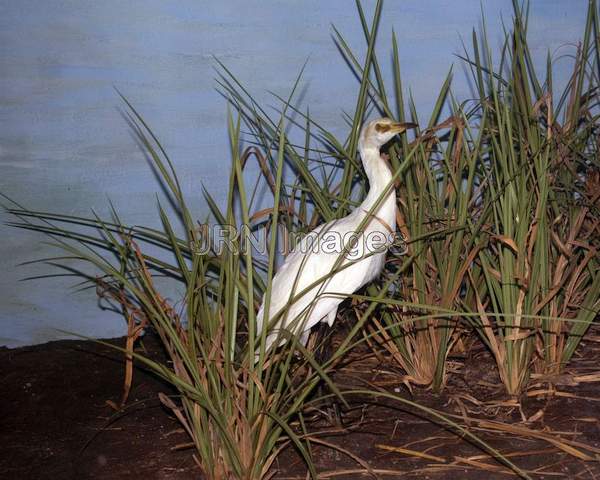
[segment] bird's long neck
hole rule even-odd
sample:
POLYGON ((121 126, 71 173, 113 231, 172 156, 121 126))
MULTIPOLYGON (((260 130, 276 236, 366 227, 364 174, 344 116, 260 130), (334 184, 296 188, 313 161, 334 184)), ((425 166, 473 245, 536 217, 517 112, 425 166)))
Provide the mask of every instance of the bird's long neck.
POLYGON ((388 166, 381 156, 379 147, 361 141, 359 144, 359 150, 365 171, 369 181, 369 192, 359 208, 366 212, 370 212, 376 204, 378 200, 386 190, 388 192, 380 202, 378 207, 372 213, 383 220, 389 225, 392 230, 395 229, 395 189, 391 184, 392 174, 388 166))

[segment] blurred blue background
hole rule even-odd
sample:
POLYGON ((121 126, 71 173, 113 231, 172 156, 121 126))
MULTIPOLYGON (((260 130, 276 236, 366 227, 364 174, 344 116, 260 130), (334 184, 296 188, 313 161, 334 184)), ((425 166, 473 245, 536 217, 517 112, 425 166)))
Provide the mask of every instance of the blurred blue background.
MULTIPOLYGON (((286 96, 304 62, 309 59, 302 81, 302 106, 309 106, 314 119, 342 136, 346 134, 341 112, 353 110, 359 86, 332 41, 332 22, 357 52, 364 54, 364 39, 354 3, 348 0, 227 0, 222 2, 145 0, 0 0, 0 190, 29 208, 88 216, 92 209, 104 215, 110 197, 126 222, 157 226, 155 178, 121 114, 122 105, 112 86, 123 92, 155 130, 174 161, 197 216, 202 219, 207 211, 201 196, 202 183, 220 202, 224 199, 230 159, 226 128, 226 103, 216 90, 214 56, 224 63, 265 106, 276 105, 269 91, 286 96)), ((455 54, 462 53, 461 36, 468 45, 472 29, 480 30, 482 2, 490 38, 495 46, 502 40, 502 21, 510 25, 512 9, 510 0, 389 0, 385 3, 378 38, 378 54, 385 72, 391 69, 391 29, 398 35, 404 83, 411 89, 421 116, 425 117, 451 64, 455 63, 453 89, 459 100, 471 97, 465 71, 455 54)), ((97 337, 113 337, 125 333, 122 317, 98 309, 94 290, 75 292, 73 278, 20 280, 57 271, 48 265, 19 265, 19 263, 56 254, 39 235, 2 226, 0 248, 0 345, 17 346, 67 337, 60 329, 97 337)), ((583 30, 587 0, 532 0, 529 32, 530 46, 538 64, 543 68, 548 50, 557 62, 559 84, 568 78, 572 54, 583 30)), ((375 2, 365 2, 369 14, 375 2)))

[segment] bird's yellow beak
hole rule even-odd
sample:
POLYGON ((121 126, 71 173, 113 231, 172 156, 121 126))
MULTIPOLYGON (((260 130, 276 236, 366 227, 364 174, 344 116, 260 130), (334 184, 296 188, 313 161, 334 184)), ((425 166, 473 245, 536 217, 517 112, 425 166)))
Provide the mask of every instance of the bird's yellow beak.
POLYGON ((402 133, 408 129, 416 128, 419 125, 409 122, 403 122, 401 123, 395 123, 391 124, 390 129, 390 131, 396 134, 402 133))

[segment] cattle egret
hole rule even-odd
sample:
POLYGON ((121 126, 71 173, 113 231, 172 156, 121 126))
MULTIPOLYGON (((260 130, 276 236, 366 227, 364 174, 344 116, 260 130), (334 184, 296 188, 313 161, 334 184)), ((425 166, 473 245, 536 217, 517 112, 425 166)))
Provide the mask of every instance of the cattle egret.
MULTIPOLYGON (((305 236, 288 256, 273 278, 269 308, 269 321, 265 349, 269 350, 275 343, 280 346, 291 337, 280 332, 283 327, 299 338, 305 346, 312 326, 323 320, 331 326, 335 320, 339 304, 347 297, 378 276, 384 265, 386 252, 392 241, 396 223, 396 201, 390 169, 380 154, 380 148, 396 135, 417 125, 406 123, 397 123, 387 118, 383 118, 364 124, 360 134, 358 148, 369 183, 369 191, 363 202, 347 216, 321 225, 305 236), (320 279, 324 279, 320 283, 301 295, 299 294, 320 279), (336 274, 326 276, 336 269, 336 274)), ((257 331, 260 335, 264 320, 265 298, 257 316, 257 331)))

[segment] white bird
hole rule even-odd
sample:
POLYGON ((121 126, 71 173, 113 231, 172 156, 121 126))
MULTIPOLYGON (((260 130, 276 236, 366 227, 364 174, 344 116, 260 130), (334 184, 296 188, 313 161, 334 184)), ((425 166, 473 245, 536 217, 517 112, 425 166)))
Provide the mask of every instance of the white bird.
MULTIPOLYGON (((281 327, 300 337, 300 341, 305 345, 312 327, 323 319, 331 326, 335 320, 339 304, 347 297, 378 276, 384 265, 386 252, 393 239, 396 223, 396 201, 390 168, 381 156, 380 148, 397 134, 417 125, 406 123, 397 123, 387 118, 383 118, 367 123, 361 130, 358 147, 370 188, 365 200, 347 216, 321 225, 305 236, 288 256, 273 278, 269 308, 269 322, 265 348, 267 352, 275 342, 279 346, 289 340, 289 335, 281 334, 281 327), (316 282, 329 274, 335 269, 339 270, 300 296, 299 294, 316 282), (357 241, 349 248, 349 240, 353 234, 357 241)), ((262 331, 264 319, 265 297, 257 316, 257 335, 262 331)))

